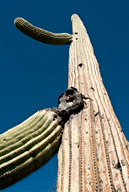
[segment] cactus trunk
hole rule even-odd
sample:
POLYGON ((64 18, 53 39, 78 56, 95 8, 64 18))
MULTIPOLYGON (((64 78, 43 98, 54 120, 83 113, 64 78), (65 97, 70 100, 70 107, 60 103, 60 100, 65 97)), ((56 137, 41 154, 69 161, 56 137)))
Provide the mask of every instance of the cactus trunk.
POLYGON ((116 191, 122 192, 129 191, 129 158, 128 143, 123 133, 119 122, 114 112, 106 90, 103 84, 98 63, 94 54, 93 48, 86 30, 82 22, 78 16, 74 14, 72 17, 73 35, 73 41, 70 46, 69 55, 69 74, 68 87, 72 86, 78 89, 83 94, 90 99, 85 100, 85 107, 79 114, 71 115, 70 120, 65 125, 61 145, 58 154, 58 169, 57 192, 82 192, 105 191, 111 192, 116 191))

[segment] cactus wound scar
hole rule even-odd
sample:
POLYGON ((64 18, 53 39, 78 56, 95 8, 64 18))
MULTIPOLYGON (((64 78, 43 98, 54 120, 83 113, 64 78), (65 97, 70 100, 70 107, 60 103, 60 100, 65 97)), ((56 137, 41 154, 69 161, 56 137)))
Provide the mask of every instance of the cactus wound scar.
POLYGON ((80 93, 79 93, 77 89, 73 87, 68 88, 63 94, 62 93, 58 99, 58 105, 59 103, 57 110, 58 115, 62 118, 62 120, 64 123, 69 119, 70 115, 78 113, 82 108, 83 110, 84 105, 84 101, 83 100, 84 96, 80 93))

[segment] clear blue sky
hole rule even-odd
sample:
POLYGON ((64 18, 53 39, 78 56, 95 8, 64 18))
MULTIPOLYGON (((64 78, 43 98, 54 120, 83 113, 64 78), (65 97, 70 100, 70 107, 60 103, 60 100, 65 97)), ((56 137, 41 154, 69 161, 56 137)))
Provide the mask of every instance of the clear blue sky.
MULTIPOLYGON (((13 20, 17 17, 23 17, 35 25, 54 32, 65 32, 72 33, 71 16, 74 13, 79 14, 86 27, 95 51, 95 54, 99 63, 102 76, 104 83, 109 95, 116 114, 121 124, 127 139, 129 140, 129 56, 129 0, 68 0, 62 1, 58 0, 53 1, 35 0, 5 0, 0 3, 0 80, 0 133, 1 133, 18 124, 38 110, 44 108, 57 106, 57 98, 67 88, 68 64, 68 56, 69 46, 56 46, 43 44, 24 35, 14 27, 13 20)), ((8 192, 29 192, 27 191, 36 192, 34 191, 43 192, 54 192, 56 187, 57 163, 57 154, 47 164, 23 180, 3 191, 8 192)))

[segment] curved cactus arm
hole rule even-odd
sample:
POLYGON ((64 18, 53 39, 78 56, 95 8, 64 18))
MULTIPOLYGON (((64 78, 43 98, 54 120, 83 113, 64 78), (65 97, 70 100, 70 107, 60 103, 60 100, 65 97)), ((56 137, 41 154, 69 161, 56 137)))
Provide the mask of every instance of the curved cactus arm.
POLYGON ((57 150, 60 144, 60 141, 62 133, 62 128, 60 124, 61 119, 57 116, 55 112, 50 109, 45 109, 37 112, 26 120, 17 126, 0 135, 0 189, 3 189, 23 178, 32 172, 40 167, 47 161, 48 161, 57 150))
POLYGON ((48 31, 34 26, 30 23, 24 19, 19 17, 14 20, 14 22, 15 26, 22 32, 27 35, 41 42, 45 43, 58 45, 62 45, 66 44, 71 43, 72 39, 72 35, 67 33, 53 33, 48 31))

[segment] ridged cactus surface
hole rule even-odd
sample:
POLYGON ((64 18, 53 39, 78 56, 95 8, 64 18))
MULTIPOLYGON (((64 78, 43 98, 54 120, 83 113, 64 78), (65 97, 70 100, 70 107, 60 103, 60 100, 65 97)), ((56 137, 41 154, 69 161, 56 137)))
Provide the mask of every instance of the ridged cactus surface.
POLYGON ((41 42, 51 44, 58 45, 62 45, 71 43, 72 39, 72 35, 67 33, 53 33, 48 31, 34 26, 30 23, 24 19, 19 17, 15 19, 14 23, 17 28, 22 32, 27 35, 41 42))
POLYGON ((96 191, 111 192, 129 192, 129 158, 128 143, 123 133, 119 122, 114 112, 106 90, 103 84, 99 69, 98 63, 94 54, 93 48, 86 30, 81 20, 77 15, 72 15, 73 35, 73 41, 70 46, 69 57, 69 79, 68 86, 76 87, 80 92, 91 99, 85 101, 84 109, 78 114, 72 115, 69 121, 65 124, 62 142, 58 155, 58 169, 57 192, 92 192, 96 191))
POLYGON ((39 111, 21 124, 0 135, 0 189, 4 188, 16 182, 38 168, 48 160, 53 155, 60 145, 60 148, 58 154, 58 167, 57 188, 57 192, 92 192, 96 191, 111 192, 129 192, 129 145, 123 133, 119 122, 115 114, 106 90, 103 83, 99 69, 99 66, 95 56, 93 48, 86 30, 78 15, 74 14, 72 17, 73 35, 67 34, 55 34, 36 27, 35 27, 25 20, 21 18, 16 18, 15 23, 16 27, 26 34, 33 38, 42 42, 53 44, 63 44, 70 43, 69 58, 69 73, 68 86, 75 90, 75 94, 80 95, 79 99, 83 98, 83 102, 80 100, 80 104, 75 106, 73 111, 73 104, 76 103, 78 97, 74 97, 74 95, 65 95, 66 97, 62 97, 61 100, 60 106, 56 112, 49 110, 43 110, 39 111), (64 118, 65 120, 64 130, 61 145, 60 144, 62 126, 61 122, 64 118), (72 106, 72 114, 68 109, 70 104, 72 106), (80 110, 79 108, 81 103, 85 105, 80 110), (79 109, 77 113, 75 109, 79 109))
POLYGON ((0 135, 0 189, 2 189, 16 182, 29 174, 40 167, 46 162, 50 159, 57 150, 60 144, 61 134, 62 128, 59 122, 60 122, 60 118, 55 118, 55 114, 57 116, 53 111, 44 109, 37 112, 26 120, 17 126, 0 135))

